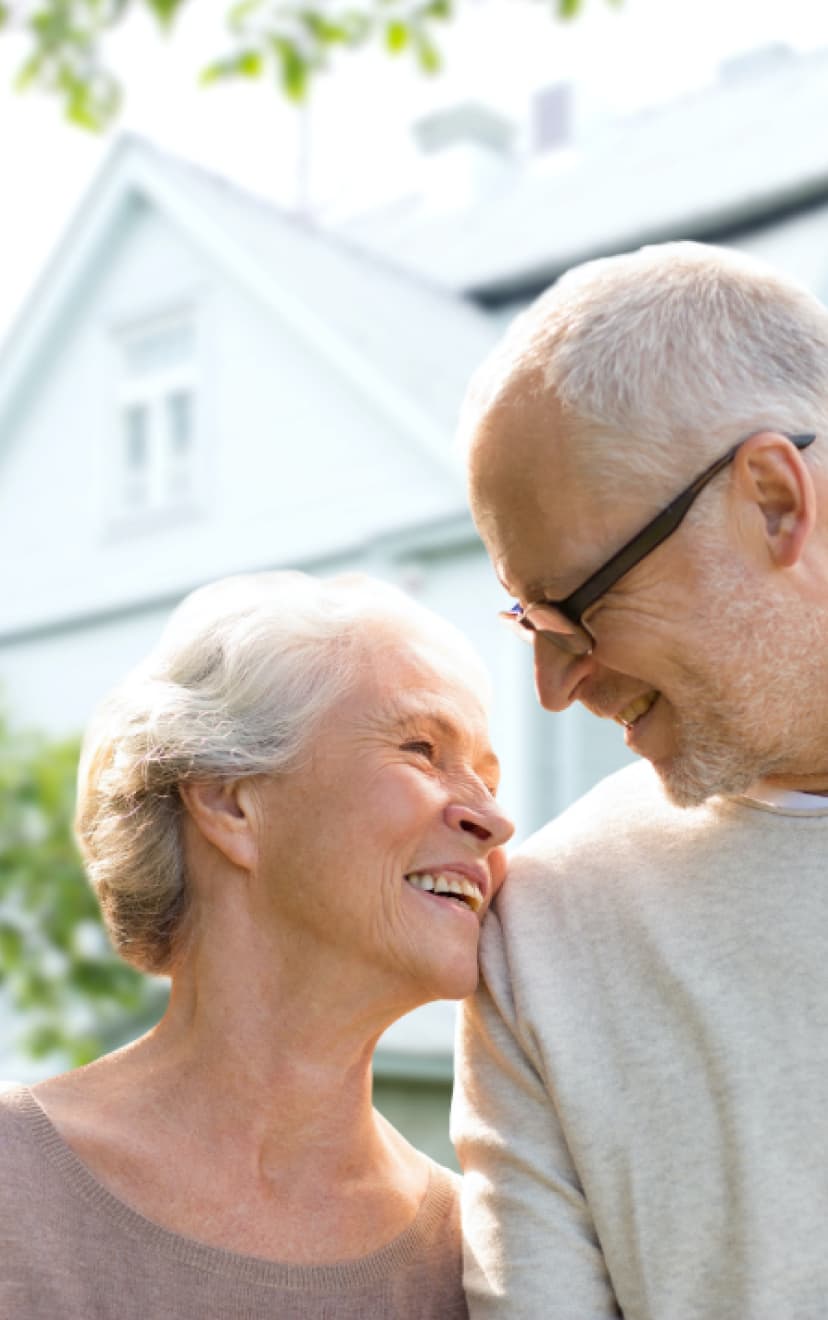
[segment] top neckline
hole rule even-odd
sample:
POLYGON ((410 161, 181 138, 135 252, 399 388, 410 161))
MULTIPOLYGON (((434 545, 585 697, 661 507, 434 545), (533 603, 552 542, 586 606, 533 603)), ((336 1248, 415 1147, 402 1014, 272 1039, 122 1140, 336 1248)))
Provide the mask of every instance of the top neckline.
POLYGON ((40 1149, 70 1185, 73 1192, 106 1215, 107 1220, 177 1261, 244 1282, 307 1291, 331 1291, 361 1287, 378 1282, 401 1265, 415 1259, 423 1241, 449 1209, 453 1195, 450 1173, 428 1157, 429 1177, 425 1194, 412 1224, 388 1244, 367 1255, 354 1260, 316 1266, 283 1263, 214 1246, 166 1228, 143 1215, 109 1190, 69 1146, 28 1086, 21 1086, 2 1092, 0 1104, 17 1109, 34 1130, 40 1149))
POLYGON ((745 801, 790 814, 812 814, 820 812, 828 812, 828 794, 813 794, 798 790, 785 789, 768 784, 760 780, 740 795, 745 801))

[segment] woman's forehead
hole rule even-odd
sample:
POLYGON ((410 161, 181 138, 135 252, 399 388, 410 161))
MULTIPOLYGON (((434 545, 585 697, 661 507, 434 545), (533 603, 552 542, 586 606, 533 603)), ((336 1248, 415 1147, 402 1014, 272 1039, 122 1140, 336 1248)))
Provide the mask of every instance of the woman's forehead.
POLYGON ((386 677, 393 683, 402 666, 409 672, 412 685, 430 683, 437 689, 458 686, 488 698, 489 679, 483 660, 455 624, 427 610, 412 604, 411 611, 384 615, 368 622, 362 633, 365 654, 381 677, 386 677))
POLYGON ((457 734, 466 725, 486 728, 489 687, 485 670, 473 651, 447 644, 444 639, 420 635, 394 637, 368 649, 350 704, 354 717, 388 725, 400 724, 427 717, 457 734))

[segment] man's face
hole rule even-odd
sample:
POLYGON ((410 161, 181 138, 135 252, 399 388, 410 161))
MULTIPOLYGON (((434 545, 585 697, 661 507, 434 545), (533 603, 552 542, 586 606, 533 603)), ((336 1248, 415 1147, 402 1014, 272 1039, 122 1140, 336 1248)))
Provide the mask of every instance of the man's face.
MULTIPOLYGON (((543 707, 560 711, 576 700, 597 715, 620 722, 629 748, 653 762, 669 796, 679 805, 697 804, 713 794, 742 792, 757 779, 787 772, 793 712, 790 697, 778 696, 780 667, 786 676, 785 693, 795 692, 803 661, 803 636, 779 601, 770 598, 749 560, 740 562, 731 547, 706 548, 692 518, 592 605, 583 618, 597 642, 592 654, 572 658, 543 636, 534 638, 536 687, 543 707), (754 603, 762 591, 763 608, 758 618, 754 603)), ((496 570, 507 591, 522 604, 566 597, 679 491, 639 490, 623 496, 578 468, 576 446, 550 443, 550 428, 562 430, 564 421, 552 406, 522 401, 501 407, 487 418, 472 447, 470 469, 472 510, 496 570)))

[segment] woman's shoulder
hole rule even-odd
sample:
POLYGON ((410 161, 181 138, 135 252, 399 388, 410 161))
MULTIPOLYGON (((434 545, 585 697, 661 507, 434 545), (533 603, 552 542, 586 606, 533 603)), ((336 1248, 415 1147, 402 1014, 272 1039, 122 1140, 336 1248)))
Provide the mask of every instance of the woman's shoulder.
POLYGON ((32 1204, 32 1190, 45 1184, 44 1130, 48 1131, 48 1122, 42 1114, 28 1087, 15 1084, 4 1085, 0 1093, 0 1229, 5 1239, 9 1233, 21 1231, 25 1217, 21 1207, 32 1204))
POLYGON ((427 1156, 430 1173, 430 1183, 429 1190, 447 1206, 459 1206, 462 1187, 462 1176, 457 1172, 427 1156))
POLYGON ((438 1317, 442 1320, 467 1320, 468 1313, 462 1285, 462 1244, 460 1218, 460 1175, 429 1159, 429 1185, 419 1212, 409 1232, 393 1247, 395 1259, 388 1286, 394 1314, 424 1317, 438 1317))
POLYGON ((45 1138, 53 1138, 51 1125, 35 1099, 29 1087, 23 1084, 3 1082, 0 1086, 0 1181, 6 1180, 7 1185, 14 1169, 23 1177, 33 1161, 38 1158, 45 1138))
POLYGON ((0 1080, 0 1141, 3 1134, 28 1126, 27 1119, 31 1119, 37 1108, 28 1086, 17 1082, 0 1080))
POLYGON ((435 1243, 440 1243, 451 1255, 452 1244, 460 1242, 460 1200, 462 1181, 458 1174, 428 1157, 429 1179, 427 1190, 414 1225, 423 1248, 430 1251, 435 1243))

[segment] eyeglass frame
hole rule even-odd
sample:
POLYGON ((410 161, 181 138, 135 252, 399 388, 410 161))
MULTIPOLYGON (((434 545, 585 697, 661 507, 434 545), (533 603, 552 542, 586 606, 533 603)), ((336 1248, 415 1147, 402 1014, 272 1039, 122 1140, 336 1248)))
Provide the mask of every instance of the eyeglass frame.
MULTIPOLYGON (((567 654, 580 659, 592 653, 598 643, 581 617, 589 608, 624 576, 676 531, 699 494, 714 477, 732 462, 741 447, 759 431, 741 439, 722 456, 711 464, 661 511, 635 534, 596 571, 568 596, 558 601, 541 600, 529 603, 524 609, 517 601, 506 611, 500 611, 498 617, 531 643, 536 635, 547 638, 567 654), (579 630, 587 644, 583 649, 574 650, 564 644, 565 639, 577 640, 578 632, 556 632, 553 628, 536 627, 527 616, 529 610, 552 610, 573 628, 579 630)), ((816 433, 792 434, 779 432, 801 452, 816 439, 816 433)))

